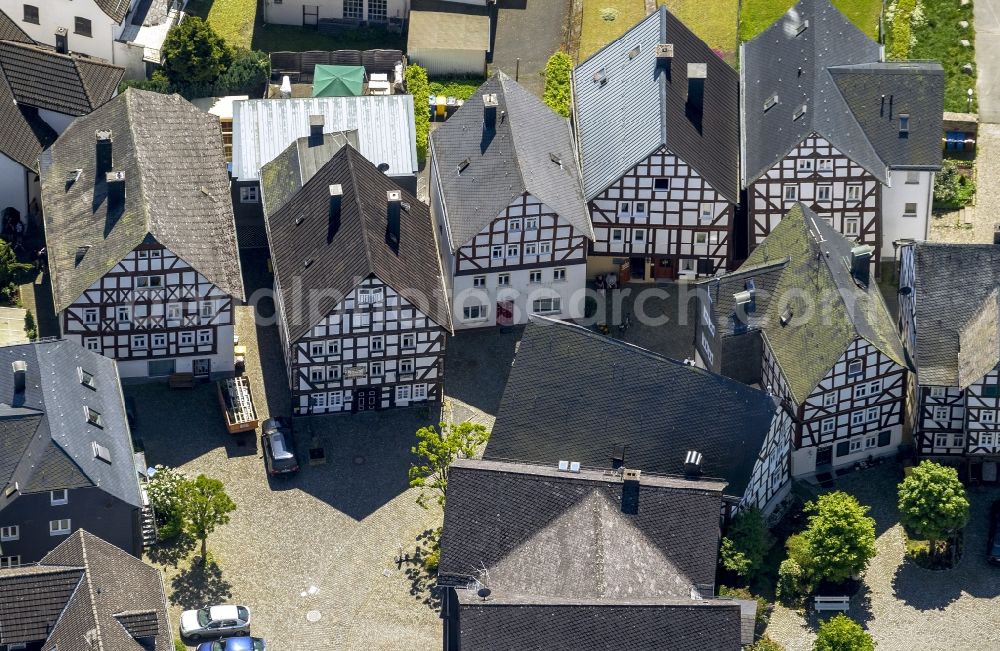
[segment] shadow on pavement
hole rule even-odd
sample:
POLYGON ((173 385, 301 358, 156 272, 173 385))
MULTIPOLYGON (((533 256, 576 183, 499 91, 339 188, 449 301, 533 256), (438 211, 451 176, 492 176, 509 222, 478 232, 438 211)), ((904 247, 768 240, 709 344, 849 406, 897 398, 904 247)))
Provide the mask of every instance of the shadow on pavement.
POLYGON ((182 533, 172 540, 163 540, 159 542, 145 551, 145 555, 152 563, 160 565, 170 565, 176 568, 183 559, 188 557, 195 546, 195 541, 189 535, 182 533))
POLYGON ((454 398, 492 415, 497 413, 513 360, 517 344, 520 340, 524 326, 500 328, 489 328, 471 331, 460 331, 449 339, 446 352, 444 385, 445 395, 454 398))
POLYGON ((410 593, 417 601, 438 612, 441 606, 441 591, 437 586, 437 579, 436 572, 427 570, 424 564, 426 558, 433 553, 435 538, 440 534, 432 529, 427 529, 416 537, 416 548, 413 556, 400 560, 400 566, 405 566, 405 575, 411 582, 410 593))
POLYGON ((206 565, 196 558, 189 568, 182 571, 171 580, 170 602, 183 608, 188 609, 199 608, 207 604, 225 603, 232 595, 232 585, 222 577, 221 571, 217 564, 210 560, 206 565))

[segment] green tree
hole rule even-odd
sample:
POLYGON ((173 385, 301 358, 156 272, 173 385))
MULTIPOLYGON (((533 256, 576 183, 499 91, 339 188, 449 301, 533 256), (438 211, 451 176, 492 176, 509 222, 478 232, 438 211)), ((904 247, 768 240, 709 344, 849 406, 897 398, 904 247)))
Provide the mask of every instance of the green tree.
POLYGON ((548 59, 543 73, 545 84, 542 98, 544 103, 550 107, 556 113, 564 117, 569 117, 571 109, 571 76, 573 65, 572 59, 566 52, 558 51, 548 59))
POLYGON ((957 165, 954 161, 946 159, 942 161, 942 170, 935 175, 934 196, 934 204, 936 209, 952 209, 970 205, 976 191, 975 182, 961 173, 957 165))
POLYGON ((422 165, 427 153, 430 124, 429 101, 430 89, 426 70, 416 64, 411 64, 406 67, 405 76, 408 91, 413 98, 416 138, 416 145, 418 160, 422 165))
POLYGON ((31 280, 34 269, 32 264, 19 262, 13 249, 7 241, 0 239, 0 291, 7 300, 12 300, 16 294, 18 286, 31 280))
POLYGON ((231 64, 233 56, 232 50, 208 23, 197 17, 187 17, 184 21, 169 31, 162 46, 163 68, 169 80, 174 87, 214 83, 231 64))
POLYGON ((837 615, 821 623, 818 630, 817 637, 813 647, 813 651, 874 651, 875 643, 871 636, 858 624, 842 614, 837 615))
POLYGON ((953 467, 944 466, 925 459, 898 485, 898 505, 902 523, 915 533, 929 541, 932 556, 936 553, 938 542, 949 538, 966 525, 970 517, 969 504, 964 487, 958 478, 957 472, 953 467))
POLYGON ((265 52, 242 49, 236 49, 233 54, 232 64, 221 74, 216 84, 216 93, 220 95, 241 94, 250 94, 258 97, 262 95, 270 75, 270 56, 265 52))
POLYGON ((791 558, 787 558, 779 565, 778 578, 775 591, 777 599, 787 604, 793 603, 801 596, 804 591, 804 573, 800 564, 795 560, 791 558))
POLYGON ((749 581, 755 577, 761 568, 765 556, 771 545, 771 541, 763 515, 759 509, 754 508, 740 512, 730 525, 722 541, 720 554, 723 567, 738 574, 749 581))
POLYGON ((432 426, 423 427, 416 432, 418 443, 410 451, 418 457, 418 462, 412 465, 409 471, 410 486, 423 489, 416 502, 426 509, 431 499, 443 507, 445 502, 449 468, 456 459, 472 457, 489 438, 489 431, 482 425, 466 421, 459 424, 440 423, 439 429, 432 426))
POLYGON ((785 651, 785 647, 780 644, 765 634, 758 640, 754 643, 746 647, 746 651, 785 651))
POLYGON ((817 501, 806 504, 805 511, 810 514, 807 527, 803 534, 809 553, 808 571, 816 581, 842 582, 863 571, 869 561, 875 554, 875 521, 867 515, 870 507, 862 506, 852 495, 837 491, 820 496, 817 501))
POLYGON ((183 506, 184 520, 184 528, 187 533, 201 543, 201 561, 207 560, 207 538, 217 526, 229 523, 229 514, 236 509, 236 505, 226 493, 222 482, 200 474, 196 479, 183 482, 180 489, 179 498, 183 506))

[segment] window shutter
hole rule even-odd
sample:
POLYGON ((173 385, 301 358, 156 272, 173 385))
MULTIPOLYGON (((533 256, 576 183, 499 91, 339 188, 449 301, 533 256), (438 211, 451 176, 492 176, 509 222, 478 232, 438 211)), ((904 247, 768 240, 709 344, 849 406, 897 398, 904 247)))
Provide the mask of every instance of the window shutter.
POLYGON ((845 456, 849 454, 849 441, 844 441, 837 444, 836 450, 836 454, 838 457, 845 456))
POLYGON ((879 433, 878 436, 878 447, 884 447, 890 445, 891 435, 891 431, 887 430, 879 433))

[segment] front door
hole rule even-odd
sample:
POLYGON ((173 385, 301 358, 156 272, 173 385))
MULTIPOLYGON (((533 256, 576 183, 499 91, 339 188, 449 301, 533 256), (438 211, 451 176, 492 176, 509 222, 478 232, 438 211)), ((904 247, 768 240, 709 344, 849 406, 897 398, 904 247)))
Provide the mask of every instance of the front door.
POLYGON ((513 325, 513 312, 514 306, 512 301, 502 301, 497 303, 497 324, 501 326, 506 326, 513 325))
POLYGON ((362 388, 354 391, 353 411, 357 412, 364 411, 369 411, 378 409, 379 403, 378 399, 380 391, 378 388, 362 388))
POLYGON ((630 260, 631 278, 641 280, 645 278, 646 259, 643 257, 632 257, 630 260))
POLYGON ((655 260, 654 271, 654 278, 659 279, 676 279, 676 268, 671 257, 662 257, 655 260))
POLYGON ((197 377, 209 376, 211 372, 211 359, 195 359, 192 363, 192 368, 193 374, 197 377))
POLYGON ((303 26, 314 26, 318 25, 318 20, 319 6, 311 5, 303 5, 303 26))
POLYGON ((620 287, 626 284, 631 278, 631 260, 627 258, 620 264, 618 278, 618 284, 620 287))
POLYGON ((828 466, 832 464, 832 456, 833 446, 822 446, 817 449, 816 465, 818 469, 821 466, 828 466))

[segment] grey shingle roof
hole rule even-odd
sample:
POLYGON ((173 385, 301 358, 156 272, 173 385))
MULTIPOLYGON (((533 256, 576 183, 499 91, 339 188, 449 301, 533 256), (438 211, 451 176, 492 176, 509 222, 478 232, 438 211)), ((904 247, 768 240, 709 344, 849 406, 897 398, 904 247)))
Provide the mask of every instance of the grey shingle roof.
POLYGON ((528 91, 501 72, 488 79, 449 120, 431 134, 431 155, 437 167, 443 202, 450 229, 452 250, 457 250, 490 223, 516 197, 530 193, 557 213, 560 218, 593 240, 593 232, 581 189, 579 172, 568 120, 559 116, 528 91), (485 131, 483 94, 497 94, 496 126, 492 134, 485 131), (459 173, 458 169, 465 159, 470 163, 459 173))
POLYGON ((980 379, 1000 363, 1000 334, 997 329, 1000 325, 1000 308, 996 289, 985 300, 981 308, 959 331, 959 352, 958 356, 959 386, 964 389, 980 379))
POLYGON ((584 195, 589 199, 602 192, 626 172, 664 145, 689 165, 729 201, 736 202, 739 197, 739 79, 737 74, 667 9, 662 7, 578 66, 573 74, 575 122, 583 172, 584 195), (689 64, 707 64, 702 124, 690 118, 686 109, 689 64), (675 51, 668 70, 657 68, 656 44, 673 44, 675 51))
POLYGON ((303 137, 296 140, 283 152, 260 169, 260 180, 263 206, 265 214, 273 214, 299 190, 340 148, 349 143, 357 150, 358 145, 357 130, 327 134, 322 134, 322 138, 303 137))
POLYGON ((109 17, 120 25, 124 20, 129 11, 132 0, 94 0, 98 7, 109 17))
POLYGON ((887 166, 939 167, 940 163, 940 127, 943 108, 943 74, 938 64, 902 62, 881 63, 881 48, 826 0, 801 0, 766 30, 742 46, 741 68, 744 185, 751 184, 810 134, 817 133, 884 183, 887 177, 887 166), (909 112, 913 125, 921 127, 911 135, 914 141, 901 143, 893 117, 909 112), (892 111, 881 106, 881 94, 894 95, 892 111), (765 101, 777 94, 778 102, 765 111, 765 101), (806 107, 805 115, 794 118, 802 105, 806 107))
POLYGON ((58 54, 54 50, 40 46, 12 41, 2 41, 0 45, 0 71, 5 76, 17 103, 74 116, 83 115, 106 103, 113 97, 124 74, 124 68, 101 60, 71 55, 58 54))
POLYGON ((97 110, 74 121, 45 154, 42 167, 42 196, 55 310, 61 312, 124 257, 150 237, 173 252, 225 292, 242 301, 243 293, 229 185, 217 117, 201 112, 180 96, 129 89, 97 110), (113 169, 126 172, 126 199, 121 216, 108 215, 106 182, 95 178, 95 132, 107 129, 113 131, 113 169), (66 184, 67 176, 75 169, 83 170, 77 182, 66 184), (77 265, 77 249, 90 247, 77 265))
MULTIPOLYGON (((947 244, 920 242, 914 245, 914 284, 916 335, 913 354, 919 382, 922 386, 967 386, 971 373, 960 368, 963 352, 963 333, 966 339, 965 353, 972 347, 982 348, 981 337, 972 337, 971 325, 986 315, 989 302, 1000 287, 1000 246, 988 244, 947 244)), ((980 327, 979 333, 988 333, 988 328, 980 327)), ((988 323, 988 317, 981 325, 988 323)))
POLYGON ((485 459, 509 459, 555 465, 560 459, 580 462, 594 468, 611 468, 611 459, 620 455, 625 444, 625 465, 645 471, 666 474, 681 473, 687 450, 702 452, 705 473, 729 481, 728 494, 742 496, 777 407, 771 397, 737 381, 674 361, 575 325, 540 318, 526 327, 504 392, 493 433, 485 451, 485 459))
POLYGON ((16 41, 26 43, 33 43, 34 41, 17 25, 16 21, 12 19, 4 12, 0 9, 0 41, 16 41))
POLYGON ((0 571, 0 644, 12 644, 44 640, 60 616, 71 596, 80 584, 85 569, 78 567, 24 566, 0 571))
POLYGON ((139 507, 141 503, 131 444, 115 362, 69 341, 48 342, 0 347, 0 396, 15 396, 0 403, 0 468, 6 471, 0 478, 5 486, 16 481, 24 494, 93 485, 127 503, 139 507), (27 364, 25 393, 22 398, 15 395, 12 362, 22 359, 27 364), (95 458, 92 445, 95 441, 107 448, 112 456, 110 464, 95 458), (101 414, 102 428, 87 424, 84 407, 90 407, 101 414), (80 383, 79 367, 95 376, 96 389, 89 388, 80 383))
POLYGON ((305 335, 318 320, 333 310, 345 294, 372 274, 405 296, 433 298, 427 306, 426 314, 440 326, 451 330, 450 313, 445 300, 440 300, 444 287, 429 208, 397 185, 350 145, 345 145, 279 209, 267 217, 268 236, 277 284, 283 300, 288 337, 293 343, 305 335), (387 214, 387 194, 390 189, 400 191, 406 207, 401 208, 399 252, 394 252, 386 242, 387 214), (339 184, 342 190, 340 224, 335 233, 330 230, 330 185, 339 184), (316 304, 303 305, 302 296, 309 296, 313 290, 320 290, 316 304))

